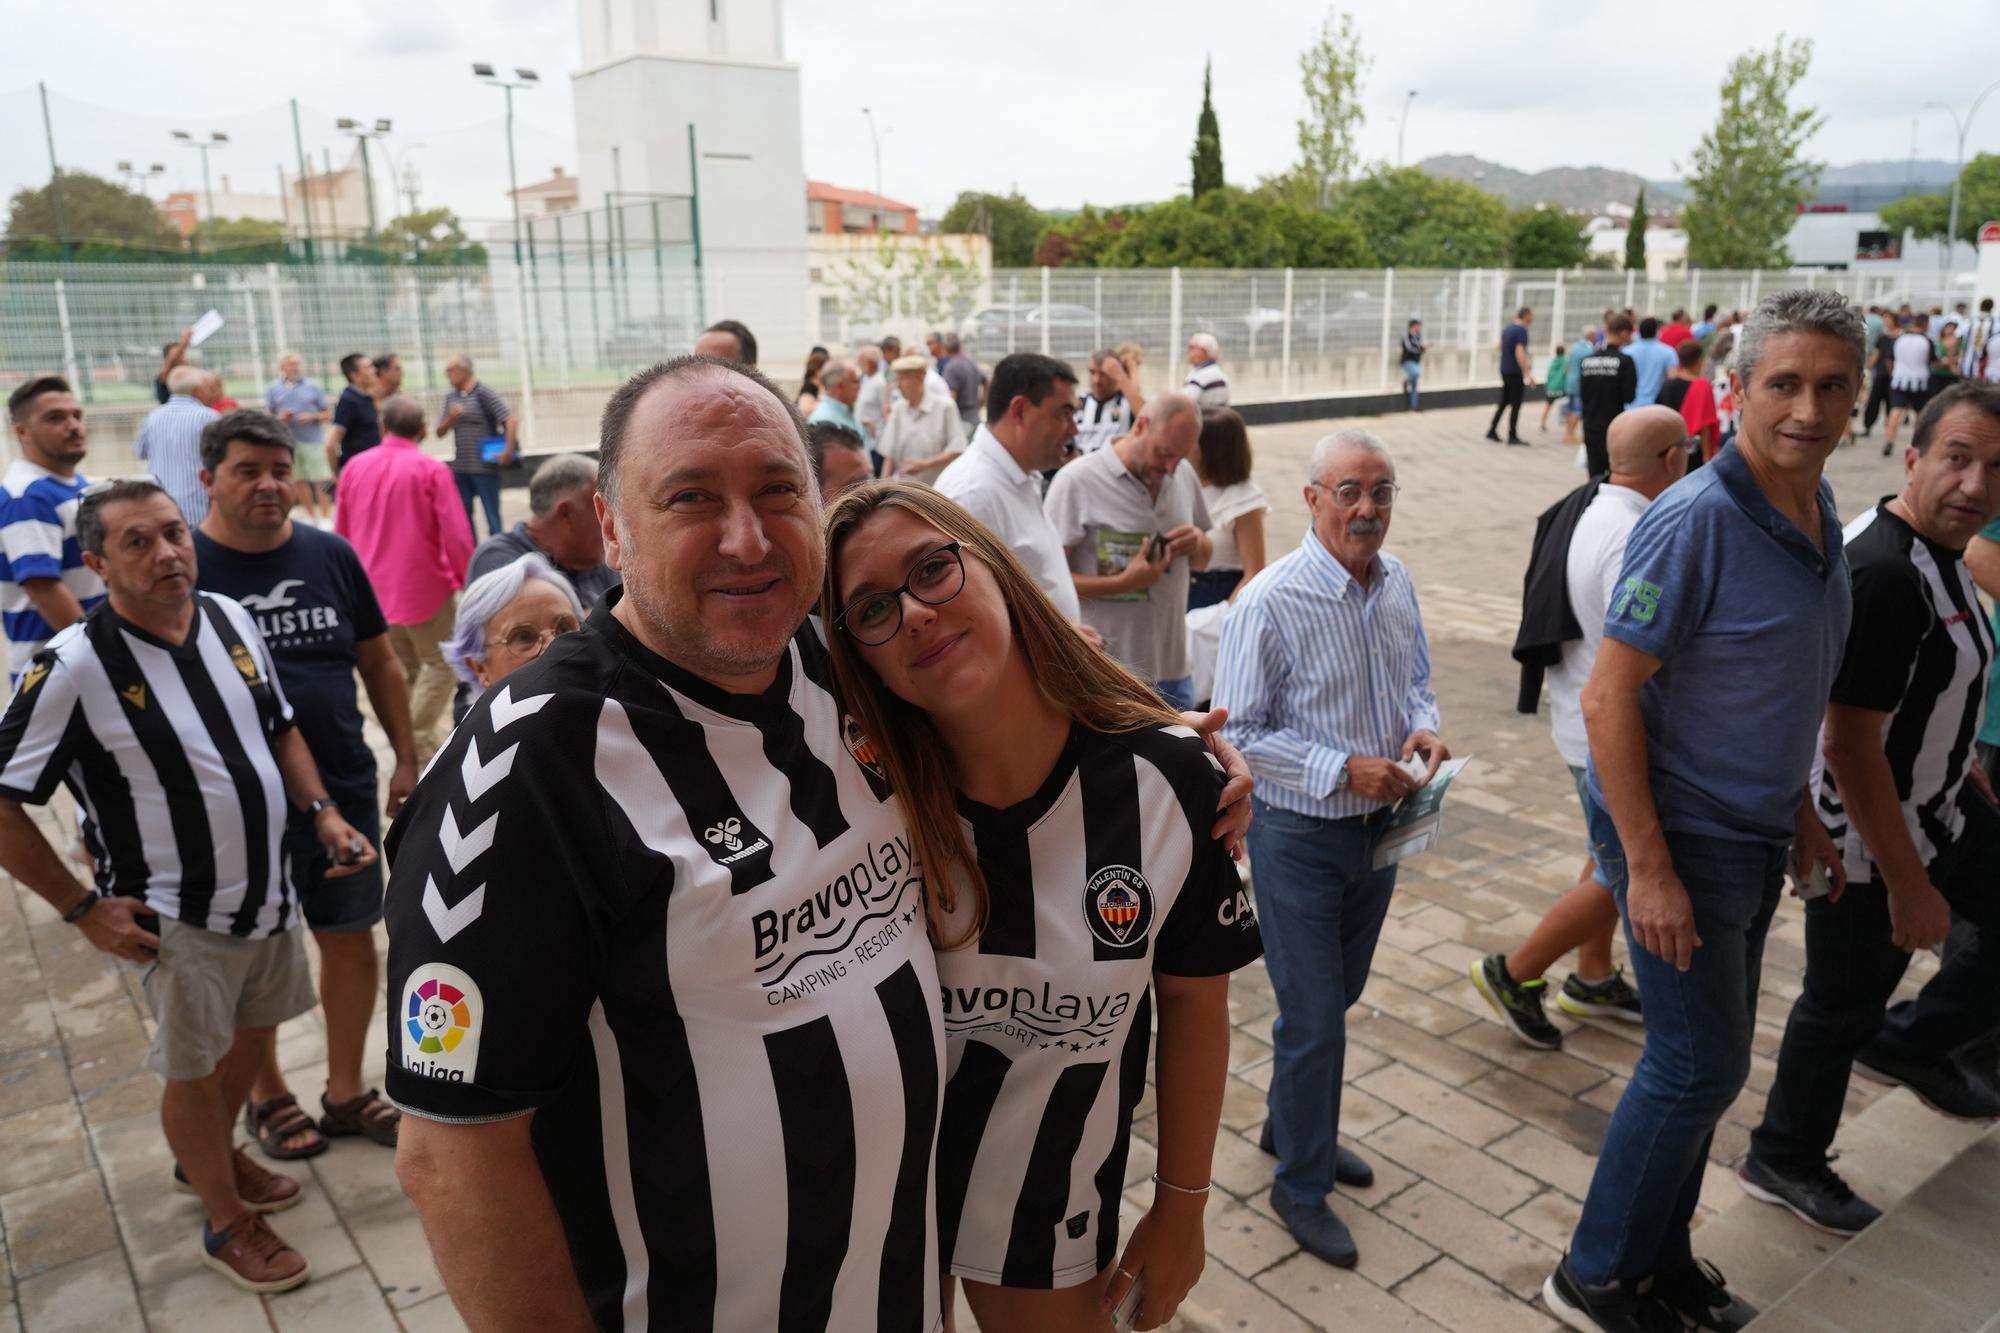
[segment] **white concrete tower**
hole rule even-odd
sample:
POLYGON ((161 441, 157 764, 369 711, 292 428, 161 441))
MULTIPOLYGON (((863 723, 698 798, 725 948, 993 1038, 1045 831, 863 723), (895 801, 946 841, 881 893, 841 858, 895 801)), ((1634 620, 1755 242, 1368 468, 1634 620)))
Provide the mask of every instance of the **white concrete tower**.
POLYGON ((691 190, 688 125, 694 125, 699 152, 700 228, 708 294, 706 318, 734 317, 748 323, 760 339, 760 361, 787 360, 806 334, 806 210, 799 66, 783 58, 782 0, 578 0, 583 65, 572 75, 583 207, 602 207, 608 193, 687 195, 691 190))

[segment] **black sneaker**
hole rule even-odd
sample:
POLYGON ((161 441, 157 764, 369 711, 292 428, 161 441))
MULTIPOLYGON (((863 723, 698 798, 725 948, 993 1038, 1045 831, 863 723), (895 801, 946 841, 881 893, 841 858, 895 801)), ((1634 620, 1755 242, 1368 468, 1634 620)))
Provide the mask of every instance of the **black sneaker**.
POLYGON ((1572 1276, 1566 1256, 1544 1284, 1542 1294, 1545 1305, 1564 1325, 1581 1333, 1683 1333, 1684 1326, 1679 1316, 1657 1298, 1652 1278, 1595 1286, 1585 1285, 1572 1276))
POLYGON ((1729 1292, 1720 1271, 1709 1261, 1697 1260, 1687 1268, 1674 1272, 1660 1272, 1654 1279, 1653 1292, 1660 1302, 1694 1329, 1730 1333, 1744 1328, 1759 1315, 1756 1308, 1729 1292))
POLYGON ((1577 1018, 1608 1018, 1637 1024, 1643 1022, 1641 1001, 1638 991, 1623 978, 1623 968, 1615 968, 1611 976, 1602 982, 1586 983, 1573 973, 1564 982, 1557 996, 1556 1005, 1562 1012, 1577 1018))
POLYGON ((1877 1083, 1908 1088, 1927 1108, 1951 1118, 1982 1123, 2000 1118, 2000 1092, 1973 1081, 1952 1057, 1941 1058, 1905 1055, 1876 1037, 1853 1060, 1854 1071, 1877 1083))
POLYGON ((1470 969, 1471 982, 1498 1015, 1525 1044, 1538 1049, 1560 1050, 1564 1034, 1545 1017, 1543 1006, 1546 983, 1542 978, 1518 984, 1507 974, 1503 955, 1495 953, 1477 962, 1470 969))
POLYGON ((1487 441, 1498 443, 1502 442, 1496 431, 1489 430, 1484 437, 1487 441))
POLYGON ((1858 1233, 1880 1217, 1880 1210, 1857 1197, 1841 1176, 1824 1162, 1816 1169, 1788 1170, 1746 1155, 1735 1172, 1740 1187, 1754 1199, 1784 1207, 1808 1225, 1837 1236, 1849 1237, 1858 1233))

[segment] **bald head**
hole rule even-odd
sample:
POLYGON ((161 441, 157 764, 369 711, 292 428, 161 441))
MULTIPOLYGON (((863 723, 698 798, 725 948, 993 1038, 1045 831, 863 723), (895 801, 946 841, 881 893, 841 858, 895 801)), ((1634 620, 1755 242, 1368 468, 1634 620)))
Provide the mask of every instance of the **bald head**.
POLYGON ((1686 460, 1685 442, 1688 434, 1684 420, 1676 410, 1659 404, 1621 412, 1611 423, 1607 440, 1611 477, 1614 483, 1655 496, 1685 472, 1686 460))

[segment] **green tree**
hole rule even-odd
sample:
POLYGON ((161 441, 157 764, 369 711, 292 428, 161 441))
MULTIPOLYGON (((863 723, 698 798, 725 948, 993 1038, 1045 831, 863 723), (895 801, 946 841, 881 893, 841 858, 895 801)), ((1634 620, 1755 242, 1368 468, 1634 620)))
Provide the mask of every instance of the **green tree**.
POLYGON ((1345 194, 1345 208, 1381 264, 1402 268, 1494 267, 1504 264, 1510 236, 1507 211, 1501 199, 1471 184, 1430 175, 1418 168, 1379 168, 1355 182, 1345 194))
POLYGON ((1052 267, 1101 267, 1110 245, 1141 209, 1117 208, 1103 211, 1086 204, 1078 213, 1068 218, 1050 221, 1037 239, 1034 263, 1052 267))
POLYGON ((917 250, 898 245, 892 236, 882 235, 872 254, 846 261, 829 275, 828 285, 838 293, 841 313, 851 322, 861 327, 880 327, 899 307, 905 316, 930 326, 954 322, 969 312, 980 281, 979 271, 948 249, 941 238, 934 249, 917 250))
POLYGON ((959 195, 940 221, 940 231, 949 234, 980 234, 988 237, 996 267, 1024 267, 1035 263, 1035 246, 1047 222, 1043 214, 1018 193, 1005 195, 977 192, 964 192, 959 195))
POLYGON ((1528 269, 1568 269, 1582 264, 1589 250, 1582 228, 1582 219, 1560 207, 1540 207, 1517 211, 1510 219, 1509 264, 1514 267, 1528 269))
POLYGON ((1276 268, 1286 265, 1285 242, 1268 205, 1230 187, 1220 187, 1195 200, 1183 197, 1150 206, 1134 215, 1104 249, 1101 262, 1105 267, 1276 268))
POLYGON ((5 236, 9 254, 17 258, 57 257, 63 240, 91 245, 92 250, 182 253, 184 246, 180 235, 148 198, 90 173, 67 170, 60 172, 65 236, 59 236, 51 186, 21 188, 11 198, 5 236))
POLYGON ((190 239, 194 252, 202 258, 237 263, 283 262, 290 258, 285 236, 285 225, 279 221, 240 217, 206 219, 198 222, 190 239))
POLYGON ((1643 271, 1647 268, 1646 241, 1648 218, 1645 187, 1642 183, 1635 202, 1633 215, 1628 225, 1625 247, 1624 269, 1643 271))
POLYGON ((1352 15, 1334 9, 1324 18, 1314 41, 1299 57, 1307 113, 1296 122, 1300 160, 1292 175, 1305 200, 1323 209, 1329 206, 1336 192, 1351 178, 1356 162, 1355 136, 1364 118, 1359 89, 1367 64, 1352 15))
POLYGON ((1205 61, 1202 107, 1199 115, 1194 147, 1191 153, 1192 179, 1192 197, 1197 200, 1209 192, 1223 187, 1225 183, 1218 121, 1212 104, 1210 64, 1205 61))
POLYGON ((1273 210, 1272 218, 1283 240, 1286 264, 1291 267, 1333 269, 1379 267, 1378 259, 1359 223, 1348 213, 1281 205, 1273 210))
POLYGON ((1747 52, 1733 61, 1721 88, 1721 107, 1714 127, 1703 136, 1693 155, 1693 170, 1688 173, 1690 197, 1682 212, 1690 263, 1713 268, 1773 268, 1791 263, 1786 241, 1798 208, 1810 200, 1821 166, 1804 158, 1804 146, 1825 121, 1813 107, 1793 109, 1789 100, 1810 66, 1810 40, 1786 41, 1782 34, 1770 51, 1747 52))
MULTIPOLYGON (((1957 240, 1976 244, 1978 229, 1984 222, 2000 219, 2000 154, 1980 153, 1964 165, 1960 179, 1960 222, 1957 240)), ((1949 227, 1950 191, 1903 198, 1879 210, 1884 228, 1898 232, 1908 229, 1921 239, 1941 239, 1949 227)))

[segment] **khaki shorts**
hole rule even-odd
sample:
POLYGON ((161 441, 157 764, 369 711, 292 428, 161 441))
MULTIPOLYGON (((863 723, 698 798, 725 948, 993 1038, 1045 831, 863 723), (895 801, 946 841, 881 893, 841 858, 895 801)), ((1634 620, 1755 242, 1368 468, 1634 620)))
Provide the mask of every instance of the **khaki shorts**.
POLYGON ((212 1074, 230 1049, 239 1030, 272 1026, 309 1011, 317 1003, 304 944, 305 930, 294 928, 263 939, 244 939, 161 918, 159 956, 141 981, 158 1026, 143 1066, 171 1080, 195 1080, 212 1074))
POLYGON ((333 474, 327 460, 326 447, 323 441, 299 442, 295 447, 293 477, 294 481, 307 482, 326 482, 332 480, 333 474))

